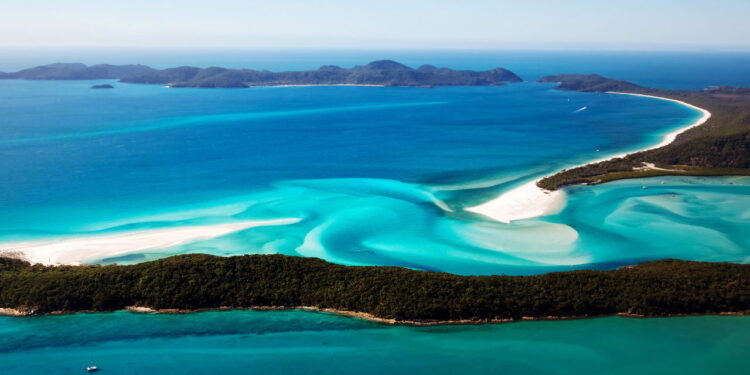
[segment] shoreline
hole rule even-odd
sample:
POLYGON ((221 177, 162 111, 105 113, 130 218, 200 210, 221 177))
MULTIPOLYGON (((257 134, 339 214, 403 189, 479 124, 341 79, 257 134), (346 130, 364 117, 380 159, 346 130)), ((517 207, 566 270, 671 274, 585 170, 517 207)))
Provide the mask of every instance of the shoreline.
POLYGON ((691 129, 704 124, 709 120, 712 115, 712 113, 705 109, 680 100, 657 96, 651 95, 611 91, 606 94, 625 95, 650 98, 673 102, 696 110, 702 113, 702 116, 689 125, 682 127, 664 135, 661 142, 656 145, 647 148, 621 154, 617 156, 607 158, 601 161, 603 161, 625 156, 637 152, 646 151, 663 147, 668 145, 674 142, 677 136, 691 129))
POLYGON ((294 224, 300 220, 295 218, 247 221, 197 226, 182 226, 170 228, 147 229, 118 233, 85 235, 66 238, 29 241, 0 243, 0 256, 7 256, 27 261, 32 264, 53 265, 82 265, 85 261, 125 255, 136 252, 168 248, 192 242, 211 239, 254 227, 283 225, 294 224))
POLYGON ((434 325, 445 324, 474 324, 528 320, 585 318, 623 314, 652 317, 727 313, 749 315, 750 303, 746 299, 750 292, 750 265, 727 263, 694 262, 665 259, 607 271, 573 271, 531 276, 464 276, 391 267, 342 266, 319 259, 279 255, 251 255, 228 257, 199 254, 190 254, 126 266, 35 267, 21 261, 1 260, 4 293, 0 295, 0 307, 6 307, 5 314, 22 315, 40 315, 129 310, 137 312, 184 313, 217 310, 279 310, 300 309, 340 314, 392 324, 434 325), (716 302, 711 305, 702 304, 707 298, 716 302), (509 290, 516 292, 498 301, 509 290), (211 287, 207 289, 204 280, 210 280, 211 287))
MULTIPOLYGON (((497 197, 481 204, 463 209, 464 210, 482 215, 496 221, 508 224, 513 221, 521 220, 545 216, 559 212, 563 209, 566 203, 566 196, 562 188, 551 192, 536 185, 542 179, 556 174, 560 171, 537 178, 505 192, 497 197)), ((701 112, 702 116, 688 125, 675 130, 664 135, 658 144, 642 149, 635 150, 613 155, 568 168, 570 169, 623 157, 634 153, 646 151, 666 146, 674 142, 677 136, 691 129, 705 124, 710 118, 712 114, 706 109, 675 99, 651 95, 610 91, 605 94, 626 95, 650 98, 674 102, 701 112)))
POLYGON ((642 319, 661 318, 673 318, 697 316, 750 316, 750 311, 723 312, 711 313, 696 313, 653 315, 642 315, 623 312, 603 315, 547 316, 536 317, 532 316, 524 316, 520 318, 485 319, 441 320, 399 320, 391 318, 382 318, 369 313, 331 308, 324 308, 313 306, 264 306, 234 307, 226 306, 214 308, 186 309, 157 309, 141 306, 128 306, 123 309, 117 310, 109 310, 55 311, 38 315, 35 311, 30 311, 11 308, 0 308, 0 316, 24 318, 25 317, 63 315, 82 314, 105 313, 120 311, 126 311, 138 314, 170 314, 174 315, 216 311, 300 311, 329 314, 352 318, 357 318, 385 325, 397 325, 419 327, 427 327, 453 325, 470 325, 501 324, 534 321, 555 321, 593 319, 612 317, 618 317, 642 319))

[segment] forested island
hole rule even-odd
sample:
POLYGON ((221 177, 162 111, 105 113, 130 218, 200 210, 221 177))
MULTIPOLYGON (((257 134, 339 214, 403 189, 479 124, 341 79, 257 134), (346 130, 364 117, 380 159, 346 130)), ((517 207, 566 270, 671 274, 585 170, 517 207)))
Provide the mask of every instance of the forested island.
POLYGON ((565 185, 580 184, 597 184, 624 178, 637 178, 670 175, 710 176, 729 175, 750 175, 750 88, 730 87, 713 87, 700 91, 655 89, 641 86, 625 81, 607 78, 597 75, 565 74, 540 78, 538 82, 559 83, 558 89, 594 93, 616 92, 657 96, 681 101, 708 110, 712 115, 705 124, 690 129, 678 135, 671 144, 655 149, 630 154, 622 157, 569 169, 540 180, 537 186, 549 190, 555 190, 565 185))
POLYGON ((198 309, 243 308, 276 309, 301 307, 361 316, 392 323, 430 324, 499 322, 526 319, 542 319, 603 316, 617 314, 648 317, 692 314, 745 313, 750 309, 750 265, 663 260, 609 271, 573 271, 531 276, 469 276, 419 271, 395 267, 345 266, 328 263, 320 259, 272 255, 255 255, 224 257, 196 254, 177 256, 140 264, 123 266, 33 266, 21 260, 0 258, 0 305, 5 313, 27 315, 65 312, 164 309, 173 312, 186 312, 198 309))
POLYGON ((301 85, 360 85, 428 87, 435 86, 465 86, 500 85, 510 82, 522 82, 521 78, 507 69, 499 68, 483 71, 459 70, 423 65, 415 69, 391 60, 381 60, 348 69, 332 65, 323 66, 316 70, 300 71, 274 72, 265 70, 231 69, 217 67, 201 68, 188 66, 164 69, 154 69, 144 65, 114 65, 102 64, 90 66, 79 63, 56 63, 23 70, 13 73, 0 73, 0 79, 49 80, 76 80, 117 79, 126 83, 157 84, 173 87, 220 88, 244 88, 256 86, 301 85))

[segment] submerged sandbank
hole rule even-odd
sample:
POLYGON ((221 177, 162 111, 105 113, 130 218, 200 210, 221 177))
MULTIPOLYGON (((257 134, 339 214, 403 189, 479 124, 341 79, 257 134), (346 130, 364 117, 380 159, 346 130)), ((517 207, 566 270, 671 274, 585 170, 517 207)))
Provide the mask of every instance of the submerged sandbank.
MULTIPOLYGON (((496 198, 476 206, 468 207, 466 211, 477 213, 503 223, 549 215, 560 211, 565 206, 565 193, 561 190, 551 191, 537 187, 537 182, 544 177, 525 183, 500 195, 496 198)), ((669 101, 700 111, 703 115, 692 123, 686 126, 666 134, 658 144, 642 149, 623 153, 592 161, 585 164, 590 164, 623 157, 632 153, 645 151, 665 146, 673 142, 678 135, 692 128, 702 125, 711 117, 711 113, 707 110, 679 100, 650 95, 619 92, 607 92, 607 94, 627 95, 651 98, 669 101)))
POLYGON ((207 240, 250 228, 264 226, 284 225, 296 223, 300 219, 292 218, 283 219, 248 221, 198 226, 185 226, 169 228, 132 231, 121 233, 71 237, 67 238, 20 242, 0 243, 0 254, 20 258, 33 264, 54 265, 80 265, 88 261, 138 252, 168 248, 200 240, 207 240))

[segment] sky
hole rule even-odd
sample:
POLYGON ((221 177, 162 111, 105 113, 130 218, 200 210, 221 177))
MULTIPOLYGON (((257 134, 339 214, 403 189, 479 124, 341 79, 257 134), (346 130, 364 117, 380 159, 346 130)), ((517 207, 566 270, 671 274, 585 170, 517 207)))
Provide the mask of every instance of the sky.
POLYGON ((750 51, 750 0, 516 0, 399 0, 124 0, 2 0, 0 7, 0 47, 205 47, 364 48, 467 49, 596 49, 619 50, 709 50, 750 51))

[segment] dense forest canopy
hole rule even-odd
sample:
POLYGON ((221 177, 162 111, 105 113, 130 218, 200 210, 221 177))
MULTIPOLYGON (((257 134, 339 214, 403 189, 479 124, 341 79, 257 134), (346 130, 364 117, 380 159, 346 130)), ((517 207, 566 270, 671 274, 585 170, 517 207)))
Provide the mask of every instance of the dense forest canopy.
POLYGON ((574 316, 592 316, 622 313, 658 316, 673 314, 734 312, 750 311, 750 265, 663 260, 610 271, 574 271, 532 276, 463 276, 390 267, 368 267, 335 265, 319 259, 271 255, 220 257, 205 255, 183 255, 141 264, 122 266, 69 266, 47 267, 10 259, 0 259, 0 306, 38 313, 57 311, 108 311, 135 305, 161 309, 191 309, 229 307, 287 306, 310 306, 368 313, 378 317, 403 321, 424 321, 518 319, 523 317, 574 316))

